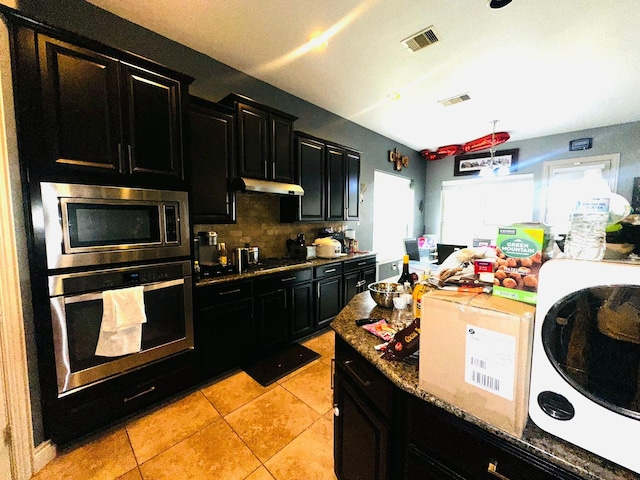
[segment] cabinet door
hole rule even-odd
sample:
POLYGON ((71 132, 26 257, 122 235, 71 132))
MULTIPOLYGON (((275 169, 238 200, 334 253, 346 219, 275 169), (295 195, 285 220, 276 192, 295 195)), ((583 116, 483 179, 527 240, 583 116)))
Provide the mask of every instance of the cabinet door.
POLYGON ((346 198, 345 203, 346 213, 345 220, 359 220, 359 213, 360 173, 360 155, 353 152, 347 152, 346 157, 346 198))
POLYGON ((337 409, 334 419, 334 467, 336 476, 340 480, 383 480, 391 477, 388 471, 388 465, 390 430, 384 421, 369 405, 366 398, 345 379, 338 368, 336 369, 334 387, 334 402, 337 409))
POLYGON ((313 287, 311 281, 291 287, 289 291, 290 302, 289 307, 291 317, 291 332, 292 340, 296 340, 310 333, 313 329, 313 287))
POLYGON ((119 63, 114 59, 68 43, 39 34, 37 36, 43 107, 43 149, 38 166, 39 172, 55 170, 87 170, 120 173, 122 169, 121 158, 121 113, 119 95, 119 63))
POLYGON ((237 175, 259 179, 267 179, 267 162, 268 158, 267 137, 268 114, 264 111, 242 103, 237 103, 236 108, 238 144, 237 175))
POLYGON ((190 205, 190 209, 195 223, 235 223, 236 215, 235 194, 228 189, 228 180, 233 177, 234 125, 234 118, 232 113, 227 113, 217 110, 202 99, 192 99, 190 106, 189 140, 191 156, 190 174, 192 195, 190 205))
POLYGON ((360 291, 367 291, 369 285, 372 283, 376 282, 377 278, 376 277, 376 267, 374 266, 370 268, 368 268, 363 270, 362 275, 362 280, 363 278, 364 282, 362 285, 362 290, 360 291))
POLYGON ((236 367, 253 352, 257 344, 257 338, 253 312, 253 299, 249 298, 230 303, 210 306, 196 310, 196 316, 194 320, 196 349, 203 370, 206 375, 214 375, 236 367))
POLYGON ((176 80, 141 69, 123 63, 123 79, 125 83, 126 101, 127 154, 129 161, 129 173, 157 174, 183 179, 182 156, 180 82, 176 80))
POLYGON ((257 301, 258 335, 260 347, 264 349, 270 349, 285 343, 287 338, 288 324, 287 296, 285 288, 257 295, 257 301))
POLYGON ((345 305, 357 294, 361 292, 361 284, 362 280, 360 271, 355 271, 344 274, 344 301, 345 305))
POLYGON ((343 307, 342 296, 343 285, 342 276, 336 276, 316 281, 316 309, 317 327, 321 328, 330 323, 343 307))
POLYGON ((268 179, 278 181, 289 183, 297 183, 295 178, 294 159, 293 136, 293 121, 275 114, 270 114, 270 153, 268 179))
POLYGON ((305 221, 310 221, 323 220, 325 204, 324 200, 325 188, 325 155, 326 149, 325 144, 308 139, 299 138, 297 144, 297 149, 296 154, 300 171, 300 179, 301 185, 304 190, 304 195, 300 199, 300 220, 305 221))
POLYGON ((344 220, 345 216, 345 152, 341 149, 329 146, 327 152, 327 174, 326 195, 327 205, 326 210, 327 220, 344 220))

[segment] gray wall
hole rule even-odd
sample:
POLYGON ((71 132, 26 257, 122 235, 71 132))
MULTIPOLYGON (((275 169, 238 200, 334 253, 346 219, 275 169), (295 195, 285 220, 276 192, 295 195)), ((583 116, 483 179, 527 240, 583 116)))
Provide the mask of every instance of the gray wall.
MULTIPOLYGON (((362 151, 361 181, 370 187, 373 181, 374 170, 393 172, 392 164, 388 160, 388 152, 396 148, 410 158, 410 167, 397 173, 414 180, 416 204, 424 197, 424 182, 426 166, 418 152, 335 115, 261 81, 247 75, 211 58, 102 10, 82 0, 21 0, 18 4, 19 10, 25 14, 54 26, 65 29, 112 46, 138 54, 195 77, 189 92, 216 102, 232 91, 299 117, 294 126, 298 130, 362 151)), ((38 398, 33 327, 27 324, 29 352, 29 369, 31 373, 34 428, 34 442, 36 446, 43 441, 41 413, 38 398)), ((368 188, 364 196, 359 223, 352 222, 362 249, 372 249, 373 215, 373 188, 368 188)), ((415 208, 415 235, 422 233, 422 213, 415 208)))
MULTIPOLYGON (((514 142, 510 141, 499 146, 497 150, 519 148, 518 173, 532 173, 536 182, 536 191, 539 191, 543 172, 543 162, 616 153, 620 153, 620 167, 618 179, 617 192, 631 202, 633 177, 640 177, 640 122, 629 123, 555 135, 514 142), (569 141, 585 137, 593 137, 593 147, 589 150, 569 152, 569 141)), ((428 232, 438 232, 440 220, 440 200, 441 182, 464 177, 453 177, 454 157, 448 157, 442 160, 427 162, 426 189, 424 223, 428 232)), ((536 209, 534 213, 534 220, 540 220, 536 201, 536 209)), ((473 199, 469 199, 470 214, 473 208, 473 199)), ((496 207, 498 207, 500 199, 496 199, 496 207)))

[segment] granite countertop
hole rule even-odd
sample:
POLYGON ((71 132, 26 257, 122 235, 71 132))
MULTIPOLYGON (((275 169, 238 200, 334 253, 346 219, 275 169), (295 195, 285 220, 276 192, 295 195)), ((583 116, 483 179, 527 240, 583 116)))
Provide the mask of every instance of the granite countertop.
POLYGON ((327 264, 371 257, 377 254, 370 252, 368 253, 361 253, 351 254, 329 259, 311 259, 305 262, 297 264, 262 270, 258 270, 247 272, 240 274, 233 274, 216 277, 203 278, 196 281, 194 286, 198 287, 221 284, 240 280, 244 280, 276 273, 320 266, 327 264))
POLYGON ((355 325, 355 320, 362 318, 389 318, 391 310, 377 306, 368 292, 357 294, 333 321, 331 325, 336 333, 401 389, 437 406, 514 444, 549 462, 557 465, 586 479, 597 480, 606 480, 639 479, 638 475, 618 465, 542 431, 529 419, 521 439, 496 428, 448 403, 420 389, 416 366, 401 362, 384 360, 373 347, 381 343, 380 339, 369 333, 363 328, 355 325))

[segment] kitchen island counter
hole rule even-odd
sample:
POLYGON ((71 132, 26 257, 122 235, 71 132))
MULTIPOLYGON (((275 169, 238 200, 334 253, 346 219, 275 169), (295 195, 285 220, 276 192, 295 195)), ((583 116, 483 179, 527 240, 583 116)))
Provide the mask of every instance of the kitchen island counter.
POLYGON ((426 392, 419 387, 417 365, 382 359, 380 354, 373 346, 380 344, 381 340, 367 332, 364 328, 355 325, 355 320, 362 318, 389 318, 391 311, 377 306, 367 291, 355 296, 332 322, 331 326, 338 336, 381 372, 397 387, 458 417, 483 429, 516 447, 524 450, 548 463, 556 465, 582 478, 593 480, 602 479, 607 480, 638 479, 640 476, 618 465, 542 431, 529 419, 522 438, 518 438, 495 427, 426 392))

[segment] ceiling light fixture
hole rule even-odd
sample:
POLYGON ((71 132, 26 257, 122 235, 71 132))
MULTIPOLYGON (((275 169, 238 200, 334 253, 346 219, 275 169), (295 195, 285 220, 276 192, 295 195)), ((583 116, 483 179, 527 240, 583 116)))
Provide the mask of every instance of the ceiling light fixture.
POLYGON ((496 9, 502 8, 509 4, 513 0, 487 0, 487 5, 489 8, 496 9))

